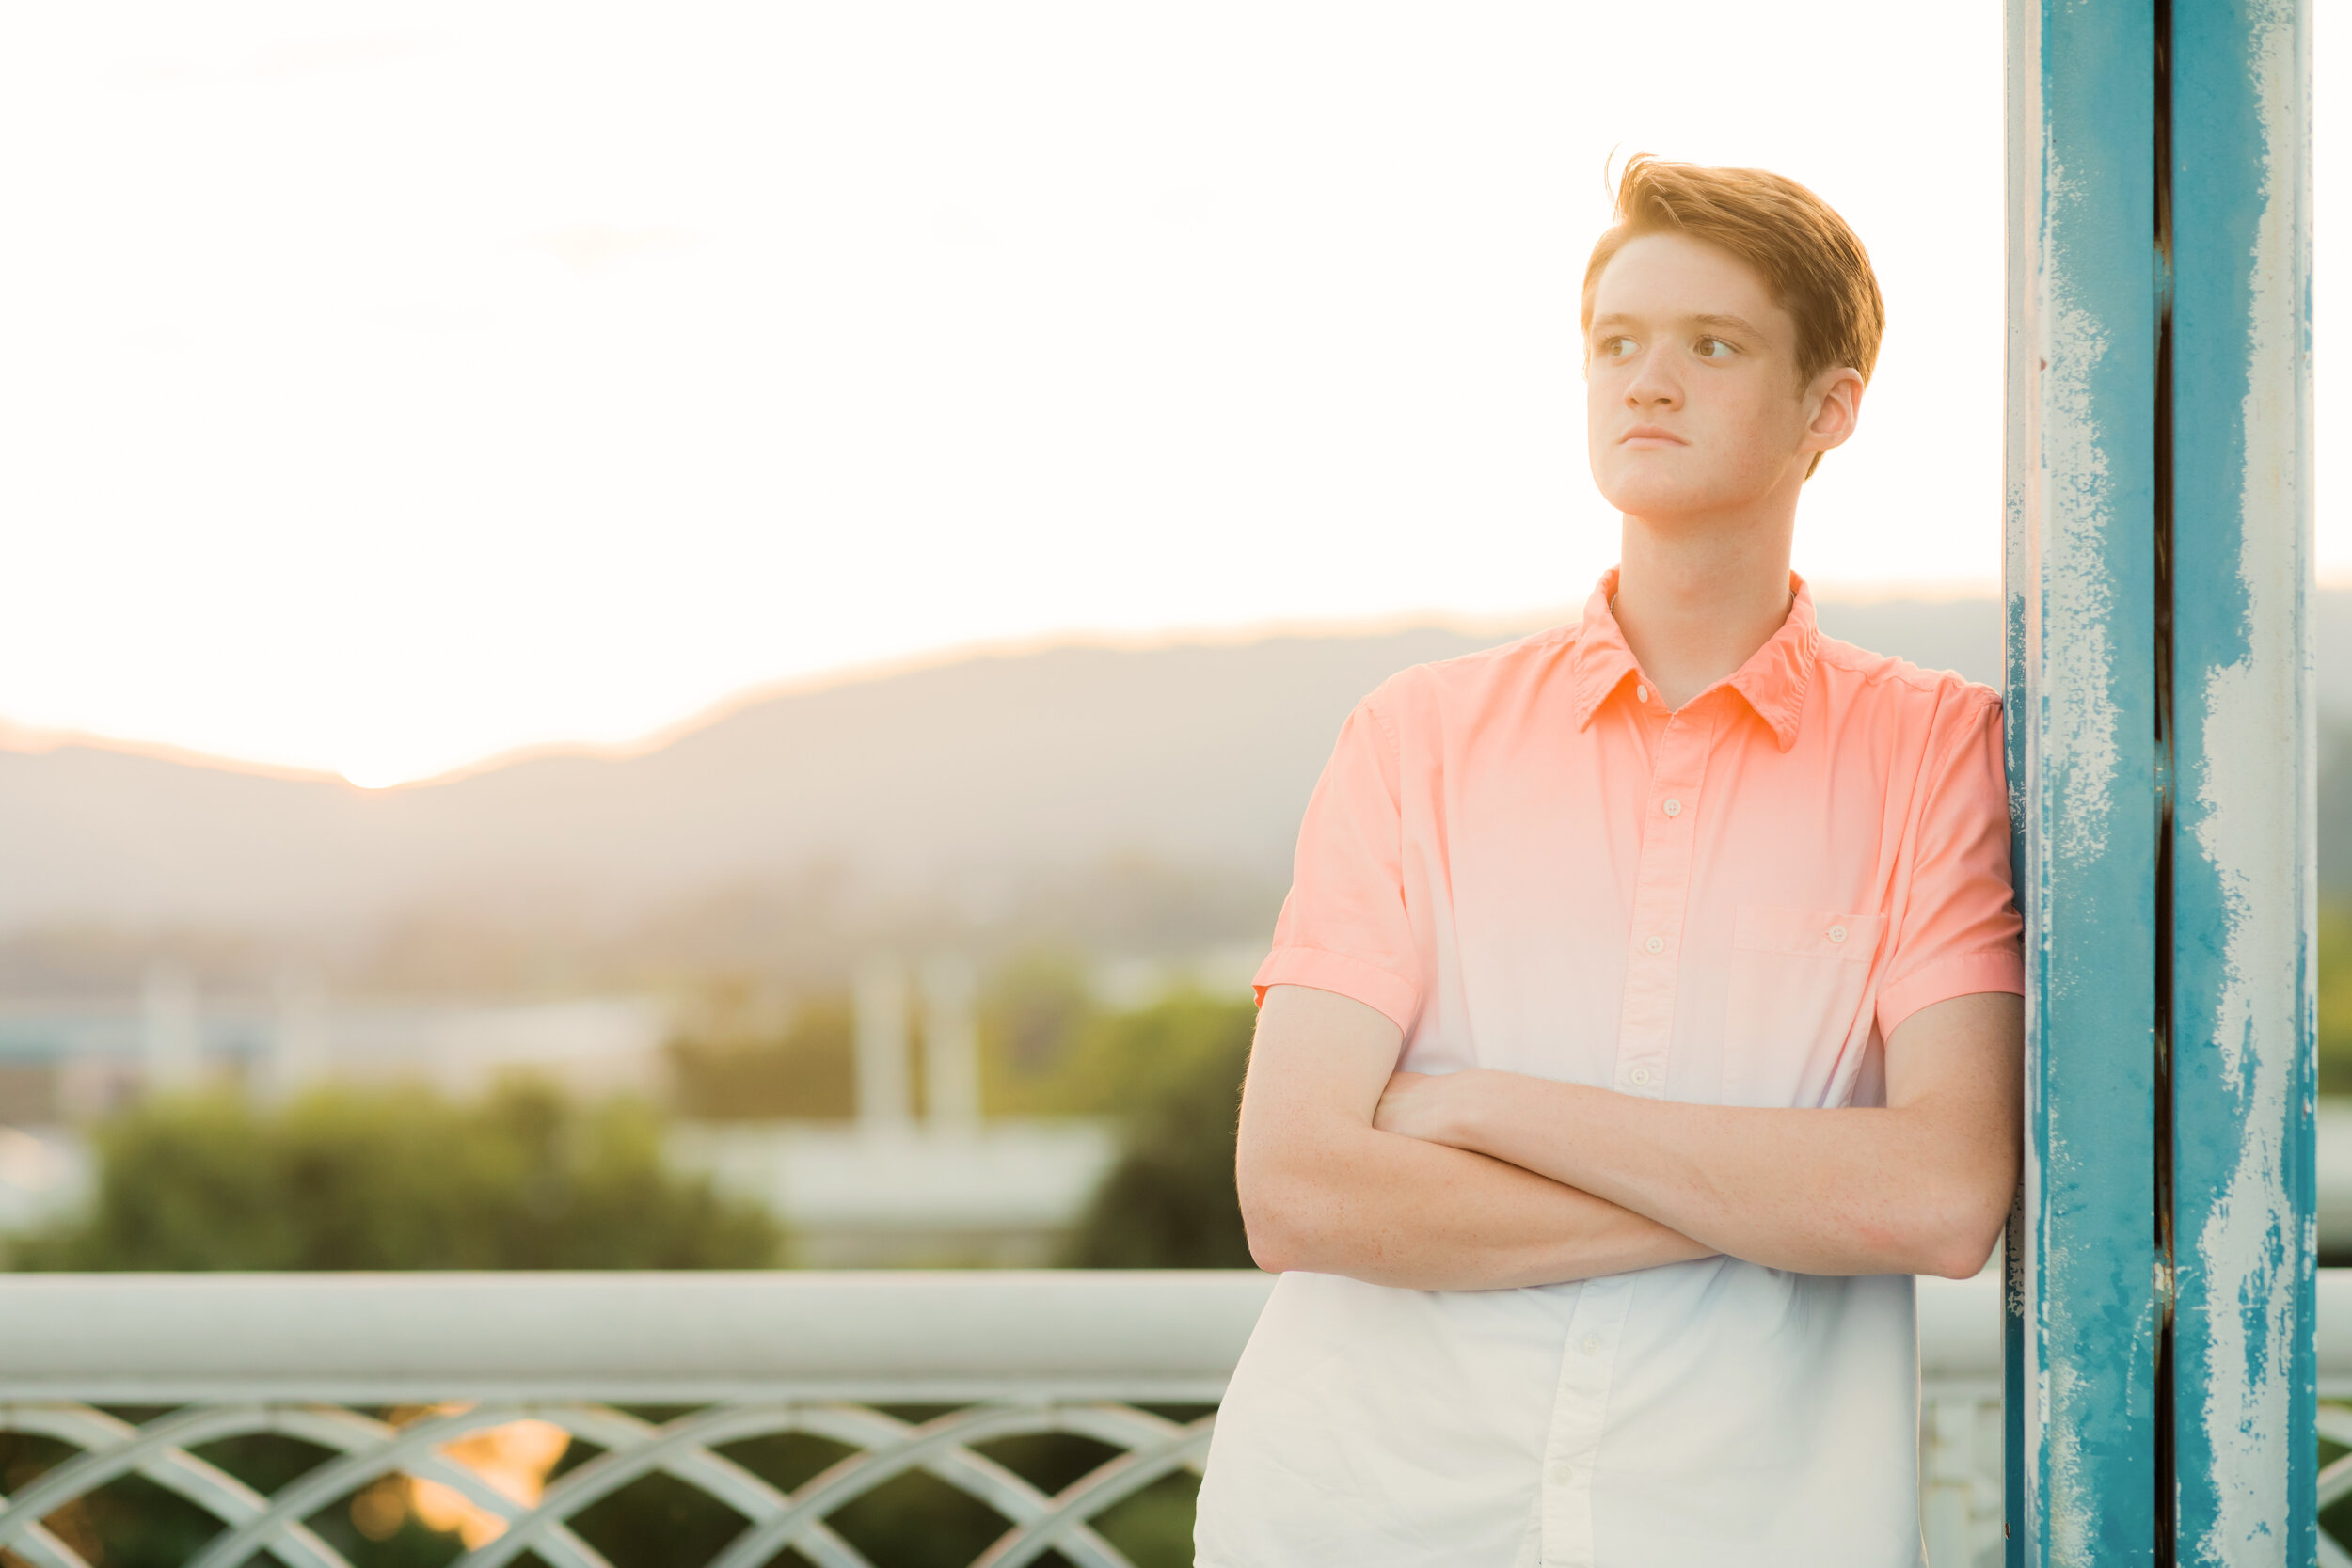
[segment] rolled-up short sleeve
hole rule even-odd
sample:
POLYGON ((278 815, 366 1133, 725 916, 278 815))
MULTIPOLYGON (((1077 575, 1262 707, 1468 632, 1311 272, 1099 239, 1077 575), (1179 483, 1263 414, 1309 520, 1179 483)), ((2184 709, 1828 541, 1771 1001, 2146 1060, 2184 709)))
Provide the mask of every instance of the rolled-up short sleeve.
POLYGON ((1910 1015, 1933 1003, 1974 992, 2025 990, 2020 922, 2013 901, 2010 857, 2010 834, 1999 706, 1988 701, 1967 720, 1922 784, 1925 794, 1915 835, 1912 875, 1876 1010, 1881 1035, 1887 1037, 1910 1015))
POLYGON ((1378 711, 1376 692, 1350 715, 1308 805, 1295 851, 1293 883, 1279 918, 1272 951, 1255 974, 1254 990, 1261 1003, 1271 985, 1300 985, 1349 996, 1377 1009, 1409 1034, 1419 1008, 1422 990, 1419 962, 1404 896, 1399 751, 1392 732, 1378 711))

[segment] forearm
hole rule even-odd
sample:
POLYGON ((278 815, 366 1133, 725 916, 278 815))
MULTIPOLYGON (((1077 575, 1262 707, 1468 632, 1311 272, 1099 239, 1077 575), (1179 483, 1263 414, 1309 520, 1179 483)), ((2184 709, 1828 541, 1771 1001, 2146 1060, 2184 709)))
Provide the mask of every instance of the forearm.
POLYGON ((1721 1252, 1766 1266, 1818 1275, 1973 1273, 1988 1253, 1999 1222, 1978 1149, 1956 1146, 1956 1131, 1919 1108, 1761 1109, 1673 1102, 1506 1074, 1463 1097, 1458 1144, 1621 1205, 1721 1252))
POLYGON ((1486 1154, 1356 1126, 1335 1125, 1269 1148, 1244 1141, 1239 1169, 1242 1204, 1253 1255, 1268 1270, 1331 1273, 1383 1285, 1433 1290, 1495 1289, 1576 1280, 1704 1257, 1716 1250, 1611 1201, 1486 1154))

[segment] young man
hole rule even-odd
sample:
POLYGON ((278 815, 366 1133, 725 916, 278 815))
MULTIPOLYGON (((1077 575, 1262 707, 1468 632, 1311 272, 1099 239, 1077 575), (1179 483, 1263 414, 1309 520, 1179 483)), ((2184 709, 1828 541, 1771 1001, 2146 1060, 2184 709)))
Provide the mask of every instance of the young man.
POLYGON ((1306 814, 1291 893, 1258 982, 1263 1008, 1242 1107, 1238 1178, 1253 1254, 1280 1279, 1223 1404, 1199 1504, 1198 1560, 1209 1568, 1906 1567, 1918 1563, 1915 1275, 1971 1275, 1993 1248, 2018 1176, 2022 964, 2010 891, 1997 698, 1987 689, 1823 638, 1789 561, 1794 515, 1806 476, 1853 432, 1883 324, 1879 290, 1860 241, 1813 193, 1772 174, 1634 159, 1582 286, 1589 449, 1596 483, 1622 515, 1622 557, 1571 626, 1391 678, 1352 714, 1306 814))

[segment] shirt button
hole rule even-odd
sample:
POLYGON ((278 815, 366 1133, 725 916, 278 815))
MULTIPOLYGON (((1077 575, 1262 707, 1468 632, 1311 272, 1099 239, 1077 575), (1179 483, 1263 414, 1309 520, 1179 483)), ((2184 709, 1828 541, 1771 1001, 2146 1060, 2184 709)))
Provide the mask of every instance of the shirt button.
POLYGON ((1581 1342, 1581 1348, 1586 1354, 1597 1354, 1600 1349, 1601 1341, 1597 1336, 1588 1335, 1581 1342))
POLYGON ((1828 929, 1828 937, 1834 942, 1842 942, 1847 939, 1848 933, 1847 928, 1841 925, 1835 925, 1828 929))
POLYGON ((1565 1461, 1554 1465, 1551 1470, 1550 1477, 1552 1483, 1556 1486, 1567 1486, 1573 1479, 1573 1470, 1571 1465, 1565 1461))
POLYGON ((1650 1082, 1651 1074, 1645 1067, 1636 1066, 1629 1073, 1629 1082, 1637 1085, 1645 1085, 1650 1082))
POLYGON ((1647 687, 1644 684, 1637 684, 1637 701, 1646 704, 1649 699, 1649 692, 1647 687))
POLYGON ((1661 953, 1664 945, 1662 938, 1653 935, 1646 939, 1644 945, 1646 951, 1653 955, 1661 953))
POLYGON ((1682 809, 1681 802, 1677 799, 1670 798, 1663 802, 1662 809, 1665 815, 1670 817, 1678 816, 1682 809))

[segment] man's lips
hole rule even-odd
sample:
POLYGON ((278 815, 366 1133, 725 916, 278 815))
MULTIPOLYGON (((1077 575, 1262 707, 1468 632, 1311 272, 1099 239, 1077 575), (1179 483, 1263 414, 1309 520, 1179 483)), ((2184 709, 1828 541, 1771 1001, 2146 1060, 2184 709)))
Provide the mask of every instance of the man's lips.
POLYGON ((1639 425, 1629 430, 1619 437, 1619 444, 1624 445, 1646 447, 1679 446, 1689 444, 1685 439, 1662 427, 1652 425, 1639 425))

